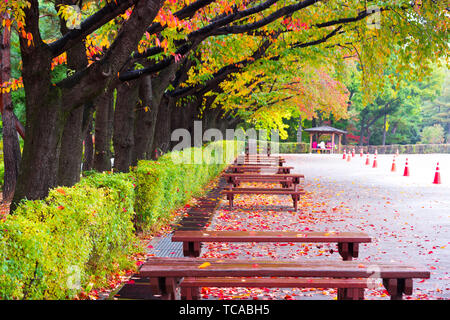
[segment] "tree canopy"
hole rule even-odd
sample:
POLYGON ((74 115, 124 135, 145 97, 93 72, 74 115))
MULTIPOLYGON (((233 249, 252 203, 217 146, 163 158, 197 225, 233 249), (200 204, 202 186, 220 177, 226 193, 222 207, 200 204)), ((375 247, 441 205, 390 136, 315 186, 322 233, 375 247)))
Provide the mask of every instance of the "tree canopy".
POLYGON ((152 157, 154 150, 170 148, 170 131, 180 127, 192 130, 192 120, 201 119, 207 127, 231 128, 244 120, 262 127, 285 129, 284 119, 300 116, 309 120, 319 113, 336 119, 349 117, 347 109, 349 99, 355 99, 345 85, 349 77, 349 65, 358 63, 360 70, 360 101, 365 106, 398 93, 389 92, 385 76, 392 55, 396 58, 395 73, 400 81, 413 81, 430 75, 433 63, 447 64, 448 44, 447 24, 448 9, 444 2, 392 0, 388 1, 312 0, 215 1, 209 0, 112 0, 90 1, 61 0, 47 1, 1 1, 2 28, 12 28, 19 37, 21 76, 2 83, 2 91, 25 90, 26 137, 15 200, 45 196, 49 188, 58 184, 72 184, 78 180, 85 136, 94 133, 89 128, 95 125, 94 167, 98 170, 111 169, 110 159, 114 153, 116 170, 125 171, 139 159, 152 157), (56 73, 59 65, 64 65, 64 73, 56 73))

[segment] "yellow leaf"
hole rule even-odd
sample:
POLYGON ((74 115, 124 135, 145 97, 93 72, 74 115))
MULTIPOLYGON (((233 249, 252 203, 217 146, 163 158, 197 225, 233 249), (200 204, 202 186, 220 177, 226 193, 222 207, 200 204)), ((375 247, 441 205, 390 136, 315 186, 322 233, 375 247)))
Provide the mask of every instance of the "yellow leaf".
POLYGON ((211 263, 207 262, 204 263, 198 266, 198 268, 205 268, 211 265, 211 263))

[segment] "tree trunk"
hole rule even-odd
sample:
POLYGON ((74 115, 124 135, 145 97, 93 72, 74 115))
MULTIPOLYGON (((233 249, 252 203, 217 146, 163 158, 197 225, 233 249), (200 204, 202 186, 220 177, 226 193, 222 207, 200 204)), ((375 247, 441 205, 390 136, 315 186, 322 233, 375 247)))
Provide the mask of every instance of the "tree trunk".
POLYGON ((82 170, 87 171, 92 170, 93 166, 93 158, 94 148, 92 130, 92 113, 89 118, 90 119, 87 119, 88 122, 84 140, 84 158, 82 170))
MULTIPOLYGON (((62 136, 57 183, 60 186, 71 186, 79 182, 81 175, 83 156, 83 143, 86 137, 88 130, 91 131, 92 121, 92 115, 93 109, 91 103, 86 103, 84 107, 78 107, 70 112, 68 118, 65 122, 64 129, 62 136)), ((89 157, 91 162, 90 166, 92 169, 92 148, 89 157)), ((92 137, 89 132, 90 137, 90 143, 92 147, 92 137)))
MULTIPOLYGON (((63 110, 61 103, 62 89, 52 84, 51 73, 51 53, 43 46, 28 45, 28 40, 20 37, 20 44, 22 60, 22 76, 25 90, 26 112, 26 135, 18 180, 11 208, 12 212, 19 201, 25 197, 30 200, 41 199, 47 196, 49 189, 56 186, 58 168, 61 137, 64 121, 63 110)), ((38 27, 37 18, 39 14, 37 1, 32 1, 31 7, 25 10, 27 22, 26 27, 36 35, 33 40, 35 44, 41 41, 36 31, 38 27)))
MULTIPOLYGON (((20 146, 16 129, 16 118, 13 111, 13 107, 10 92, 0 93, 0 110, 2 114, 3 132, 3 143, 4 173, 3 201, 8 202, 12 200, 17 181, 21 158, 20 146)), ((0 60, 1 64, 0 77, 0 84, 8 81, 11 77, 10 52, 10 42, 11 34, 9 29, 4 27, 1 35, 0 52, 0 60)))
POLYGON ((17 181, 20 166, 21 156, 20 146, 19 144, 18 135, 15 128, 15 119, 16 119, 12 110, 12 105, 10 99, 5 96, 2 98, 5 103, 2 116, 3 128, 3 145, 4 167, 3 201, 8 202, 12 200, 17 181))
POLYGON ((128 172, 132 162, 132 153, 134 145, 134 135, 133 131, 135 119, 135 114, 134 109, 137 105, 139 86, 140 80, 134 80, 134 81, 122 83, 117 86, 117 95, 114 113, 114 132, 113 136, 114 154, 114 170, 120 172, 128 172))
POLYGON ((297 143, 301 143, 302 141, 302 130, 303 132, 302 123, 302 118, 300 114, 299 118, 299 122, 298 122, 299 124, 297 132, 297 143))
MULTIPOLYGON (((16 190, 11 208, 13 211, 19 201, 24 198, 32 200, 45 198, 49 190, 56 186, 58 170, 61 138, 65 120, 70 111, 91 101, 109 87, 111 82, 136 48, 143 35, 157 14, 163 2, 158 0, 136 1, 132 12, 127 21, 123 23, 114 41, 102 58, 76 74, 57 83, 52 83, 51 70, 51 64, 54 52, 73 46, 73 39, 82 38, 77 32, 70 34, 74 37, 67 42, 58 41, 59 49, 44 43, 40 35, 39 24, 40 13, 38 0, 28 0, 28 6, 24 6, 24 30, 26 34, 32 36, 32 41, 23 37, 19 37, 22 61, 22 75, 26 100, 26 137, 21 165, 16 190)), ((109 150, 111 136, 107 134, 112 130, 99 130, 96 146, 100 152, 109 150)), ((111 165, 108 155, 98 153, 97 158, 97 168, 108 169, 111 165)), ((96 119, 104 125, 112 122, 113 112, 106 112, 105 116, 97 108, 96 119)), ((112 110, 112 90, 108 94, 109 101, 104 101, 107 110, 112 110)))
MULTIPOLYGON (((57 184, 63 186, 71 186, 75 184, 80 180, 83 149, 84 130, 83 129, 83 119, 86 117, 84 112, 92 112, 88 109, 93 105, 88 102, 84 107, 80 107, 70 110, 64 125, 64 129, 62 137, 57 184)), ((80 41, 67 51, 67 65, 70 70, 79 71, 88 66, 88 60, 86 54, 86 50, 84 42, 80 41)), ((63 35, 71 31, 66 27, 64 19, 60 19, 60 30, 63 35)), ((55 8, 57 11, 60 4, 72 4, 72 1, 63 0, 55 2, 55 8)))
POLYGON ((367 135, 368 133, 367 140, 367 145, 370 145, 370 140, 372 133, 368 128, 367 131, 367 135))
POLYGON ((134 129, 134 146, 132 154, 132 164, 133 166, 137 165, 138 160, 150 158, 151 156, 147 156, 147 151, 152 144, 155 130, 159 104, 156 104, 153 98, 152 80, 150 76, 146 76, 141 81, 139 88, 139 98, 140 102, 136 106, 134 129))
POLYGON ((112 155, 110 149, 111 145, 114 105, 113 107, 114 100, 113 89, 109 88, 101 95, 99 97, 96 102, 95 131, 94 157, 93 168, 100 172, 111 170, 111 161, 112 155))
MULTIPOLYGON (((164 93, 170 83, 175 77, 176 70, 179 66, 179 63, 174 63, 167 68, 161 71, 157 78, 153 78, 152 80, 146 79, 144 83, 141 92, 144 99, 151 99, 150 108, 151 113, 142 118, 146 119, 142 128, 142 122, 136 122, 135 134, 140 135, 144 132, 145 134, 149 134, 149 140, 139 141, 138 147, 133 158, 133 162, 136 162, 143 157, 144 153, 146 159, 153 159, 155 155, 154 149, 161 148, 165 152, 169 149, 170 143, 170 132, 171 128, 170 123, 170 113, 169 100, 175 100, 164 97, 164 93), (146 133, 147 127, 150 127, 150 132, 146 133), (142 152, 145 145, 147 146, 145 152, 142 152), (151 96, 149 89, 148 85, 151 85, 151 96), (156 118, 156 122, 152 120, 156 118)), ((175 101, 172 102, 174 105, 175 101)))
POLYGON ((385 112, 384 117, 383 133, 382 142, 383 147, 386 143, 386 133, 387 129, 386 131, 387 119, 387 115, 385 112))
MULTIPOLYGON (((223 114, 221 108, 217 106, 215 107, 211 107, 216 99, 215 95, 207 97, 202 96, 198 98, 197 109, 196 107, 197 119, 199 116, 202 120, 202 127, 205 131, 209 129, 216 129, 220 130, 220 123, 222 122, 220 118, 221 118, 223 114), (199 111, 202 107, 203 112, 199 115, 199 111)), ((193 121, 194 119, 190 120, 193 121)), ((225 125, 226 127, 226 122, 225 125)))
POLYGON ((64 126, 64 130, 62 136, 57 183, 60 186, 71 186, 75 184, 80 180, 83 146, 82 126, 83 114, 83 108, 80 107, 71 111, 64 126))
POLYGON ((359 146, 363 146, 364 142, 364 134, 366 129, 365 125, 366 127, 366 118, 364 114, 361 120, 360 138, 359 142, 359 146))
MULTIPOLYGON (((15 208, 15 204, 20 200, 25 197, 32 200, 37 199, 41 199, 47 196, 49 189, 56 186, 59 159, 60 145, 64 118, 59 103, 58 94, 53 90, 39 94, 35 92, 28 94, 36 88, 29 84, 26 91, 27 107, 27 119, 26 128, 27 136, 25 140, 22 162, 20 168, 18 181, 12 207, 13 211, 15 208), (41 97, 42 101, 35 101, 36 97, 41 97)), ((38 77, 30 81, 35 82, 42 81, 42 74, 38 77)), ((29 82, 28 75, 24 77, 24 83, 29 82)), ((39 59, 34 58, 36 64, 39 59)))
POLYGON ((170 146, 171 128, 171 119, 172 99, 163 96, 159 109, 156 124, 156 128, 152 148, 152 149, 148 151, 154 150, 151 155, 152 159, 156 158, 155 154, 155 150, 165 153, 169 150, 170 146))
MULTIPOLYGON (((171 127, 172 131, 178 129, 184 129, 188 130, 191 136, 191 141, 192 147, 194 142, 193 137, 194 137, 193 128, 194 121, 198 119, 198 110, 200 103, 197 98, 196 98, 181 106, 174 107, 171 113, 171 127)), ((170 141, 170 149, 177 145, 180 141, 170 141)))

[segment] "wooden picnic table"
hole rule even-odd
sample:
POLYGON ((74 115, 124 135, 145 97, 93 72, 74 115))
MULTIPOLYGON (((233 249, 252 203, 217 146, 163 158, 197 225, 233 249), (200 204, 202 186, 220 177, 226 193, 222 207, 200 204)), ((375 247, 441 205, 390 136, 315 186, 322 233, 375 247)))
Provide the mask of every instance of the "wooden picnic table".
POLYGON ((185 256, 196 257, 200 256, 201 246, 202 242, 262 242, 317 243, 337 243, 339 253, 344 260, 351 260, 358 257, 360 243, 366 243, 371 242, 371 238, 366 233, 352 232, 306 232, 284 231, 215 231, 203 230, 201 231, 175 231, 172 237, 172 242, 183 242, 183 252, 185 256))
MULTIPOLYGON (((265 154, 261 153, 257 153, 260 154, 261 154, 269 156, 271 155, 271 149, 270 145, 267 145, 266 150, 265 149, 266 153, 265 154)), ((250 150, 249 146, 246 146, 245 149, 245 155, 249 155, 250 154, 250 150)))
POLYGON ((238 157, 251 158, 271 159, 275 159, 282 158, 281 156, 268 155, 262 154, 246 154, 244 155, 238 155, 238 157))
POLYGON ((295 167, 275 166, 253 165, 230 165, 227 169, 232 172, 235 173, 255 172, 261 174, 270 173, 289 174, 292 169, 295 167))
POLYGON ((224 189, 221 193, 226 195, 229 201, 229 205, 230 209, 233 208, 234 195, 239 194, 258 194, 281 195, 289 195, 292 197, 294 210, 297 211, 298 209, 298 203, 301 195, 305 194, 305 191, 303 189, 299 189, 295 190, 290 188, 242 188, 233 187, 233 188, 224 189))
POLYGON ((284 158, 280 157, 252 157, 238 156, 235 161, 234 163, 237 165, 253 165, 251 164, 258 165, 275 165, 282 166, 286 162, 284 158))
POLYGON ((274 167, 278 167, 283 166, 283 162, 262 162, 254 161, 250 161, 248 162, 244 162, 238 163, 240 162, 236 162, 232 165, 243 166, 257 166, 274 167))
POLYGON ((243 277, 239 278, 223 277, 185 277, 180 284, 181 300, 197 300, 201 299, 199 287, 231 287, 262 288, 260 287, 269 288, 336 288, 338 293, 337 300, 364 300, 364 289, 369 286, 367 279, 341 279, 301 278, 266 278, 255 278, 243 277))
POLYGON ((303 174, 269 174, 247 173, 224 173, 223 176, 229 184, 235 187, 239 186, 241 182, 251 182, 274 183, 281 183, 282 186, 288 188, 294 186, 294 192, 297 188, 304 176, 303 174))
POLYGON ((269 160, 275 160, 284 159, 284 157, 278 156, 274 156, 256 155, 239 155, 238 154, 237 159, 252 159, 269 160))
POLYGON ((283 166, 285 162, 285 160, 283 159, 274 160, 264 159, 235 159, 237 160, 233 163, 236 165, 266 165, 279 166, 283 166))
MULTIPOLYGON (((169 300, 177 297, 176 290, 185 278, 202 278, 215 280, 215 286, 226 287, 235 286, 246 287, 246 281, 242 277, 277 277, 282 278, 296 277, 310 279, 320 278, 324 280, 316 287, 329 287, 336 284, 334 280, 341 279, 345 288, 346 279, 349 283, 348 286, 353 289, 350 282, 361 278, 368 279, 379 278, 383 279, 383 283, 392 299, 402 299, 403 294, 411 295, 413 288, 413 278, 430 278, 430 273, 425 267, 394 263, 377 262, 372 264, 366 262, 348 261, 330 262, 326 261, 266 260, 238 259, 177 258, 170 258, 150 257, 142 266, 139 272, 140 277, 148 277, 152 292, 166 296, 169 300), (230 277, 243 280, 239 283, 229 281, 230 277)), ((264 278, 260 278, 258 286, 264 287, 265 283, 271 281, 264 278)), ((361 298, 361 288, 349 298, 361 298)), ((198 296, 189 289, 185 296, 198 296)), ((188 287, 197 290, 200 284, 196 287, 188 287)), ((256 278, 252 281, 258 281, 256 278)), ((296 283, 291 285, 295 287, 296 283)))

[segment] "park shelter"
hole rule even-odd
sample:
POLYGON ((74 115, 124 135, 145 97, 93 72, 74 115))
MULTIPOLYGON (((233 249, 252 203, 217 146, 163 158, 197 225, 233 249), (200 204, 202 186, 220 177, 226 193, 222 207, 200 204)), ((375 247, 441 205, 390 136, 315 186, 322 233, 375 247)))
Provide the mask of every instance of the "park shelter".
POLYGON ((335 152, 335 147, 336 135, 338 139, 338 145, 337 152, 340 153, 341 149, 341 136, 347 133, 346 131, 338 129, 333 127, 327 126, 318 126, 320 127, 315 127, 302 130, 310 134, 310 149, 312 153, 315 150, 328 151, 331 153, 335 152), (317 142, 321 135, 331 135, 331 146, 324 150, 320 148, 315 144, 313 148, 313 138, 314 134, 316 137, 315 141, 317 142))

